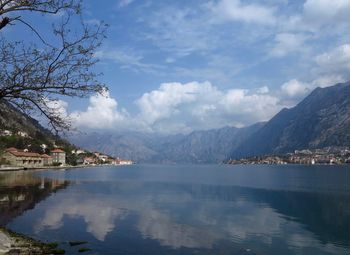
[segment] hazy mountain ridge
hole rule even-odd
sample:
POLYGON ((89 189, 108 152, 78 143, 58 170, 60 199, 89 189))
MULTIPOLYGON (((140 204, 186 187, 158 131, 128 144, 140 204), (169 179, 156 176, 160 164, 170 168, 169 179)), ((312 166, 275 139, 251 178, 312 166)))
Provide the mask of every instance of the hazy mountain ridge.
POLYGON ((316 89, 296 106, 289 109, 283 109, 277 114, 260 129, 243 143, 232 153, 232 157, 235 158, 268 154, 275 154, 291 152, 297 149, 316 148, 321 148, 327 146, 350 146, 350 82, 339 84, 330 87, 316 89))
POLYGON ((244 128, 226 127, 218 129, 205 131, 195 131, 186 135, 181 134, 173 135, 163 135, 136 133, 110 134, 93 133, 76 135, 70 138, 76 145, 92 150, 97 150, 112 155, 131 159, 137 162, 150 163, 219 163, 226 159, 239 144, 263 125, 263 123, 257 123, 257 124, 244 128))

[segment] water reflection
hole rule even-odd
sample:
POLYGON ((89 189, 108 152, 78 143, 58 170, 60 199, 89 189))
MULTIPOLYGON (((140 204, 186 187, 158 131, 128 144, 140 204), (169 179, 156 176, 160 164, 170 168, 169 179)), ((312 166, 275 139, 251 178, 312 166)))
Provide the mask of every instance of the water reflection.
POLYGON ((8 225, 13 229, 43 238, 64 241, 75 239, 87 240, 91 243, 93 250, 99 254, 146 254, 151 251, 161 254, 208 254, 212 253, 233 254, 281 254, 349 254, 350 238, 348 231, 350 227, 350 194, 346 192, 334 192, 330 193, 280 190, 214 184, 188 183, 159 181, 121 180, 83 181, 73 184, 37 205, 34 210, 28 211, 8 225))
POLYGON ((108 198, 102 196, 90 194, 87 198, 85 194, 73 194, 69 197, 61 196, 57 197, 54 204, 48 206, 42 218, 37 221, 34 226, 35 228, 35 232, 39 232, 47 228, 53 230, 58 229, 64 226, 64 217, 67 216, 73 218, 81 217, 86 224, 86 231, 92 234, 97 239, 100 241, 104 241, 107 234, 116 228, 115 223, 116 219, 122 219, 126 213, 125 209, 119 207, 114 199, 108 198))
POLYGON ((23 213, 27 210, 34 208, 36 204, 48 197, 52 193, 64 188, 68 185, 68 181, 56 180, 52 180, 42 177, 35 176, 31 173, 21 171, 16 172, 0 173, 0 226, 4 226, 10 221, 23 213))

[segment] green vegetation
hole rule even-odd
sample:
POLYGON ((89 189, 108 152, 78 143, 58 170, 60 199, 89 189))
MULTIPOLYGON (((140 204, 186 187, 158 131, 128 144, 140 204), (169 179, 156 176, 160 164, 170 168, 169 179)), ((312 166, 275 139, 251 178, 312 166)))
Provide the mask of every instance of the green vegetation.
POLYGON ((26 138, 21 137, 16 135, 11 135, 13 136, 1 136, 0 139, 0 149, 4 149, 10 147, 15 147, 19 149, 24 149, 28 147, 28 146, 32 144, 32 139, 26 138))
POLYGON ((78 161, 81 158, 77 155, 72 153, 71 152, 70 150, 67 154, 66 152, 66 160, 67 164, 74 166, 76 166, 78 161))

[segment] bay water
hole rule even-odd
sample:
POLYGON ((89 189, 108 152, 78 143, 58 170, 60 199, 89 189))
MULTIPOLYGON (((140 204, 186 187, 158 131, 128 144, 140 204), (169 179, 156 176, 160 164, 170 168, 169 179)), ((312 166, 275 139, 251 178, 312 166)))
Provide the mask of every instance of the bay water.
POLYGON ((310 166, 288 165, 279 166, 259 165, 234 166, 230 165, 134 165, 132 166, 111 166, 61 170, 27 171, 0 173, 0 224, 12 230, 46 242, 58 242, 60 247, 66 250, 66 254, 80 254, 79 249, 84 248, 91 249, 83 254, 262 254, 272 255, 289 254, 350 254, 350 166, 310 166), (81 241, 86 243, 75 246, 70 246, 69 241, 81 241))

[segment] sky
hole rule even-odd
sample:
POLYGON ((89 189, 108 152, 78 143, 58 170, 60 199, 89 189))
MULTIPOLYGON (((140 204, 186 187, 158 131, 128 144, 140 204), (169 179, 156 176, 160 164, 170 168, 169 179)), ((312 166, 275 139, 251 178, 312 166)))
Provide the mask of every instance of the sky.
MULTIPOLYGON (((96 72, 103 72, 101 79, 110 89, 101 95, 93 95, 85 100, 64 98, 56 102, 62 113, 70 117, 75 128, 85 130, 112 131, 133 131, 171 133, 186 133, 196 130, 204 130, 226 126, 241 127, 268 120, 283 108, 294 106, 316 87, 325 87, 350 80, 350 0, 177 0, 106 0, 92 1, 84 0, 83 5, 83 15, 86 22, 97 23, 102 20, 109 25, 106 40, 94 56, 100 60, 96 67, 96 72)), ((19 31, 11 27, 13 36, 19 31)))

